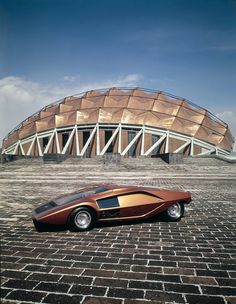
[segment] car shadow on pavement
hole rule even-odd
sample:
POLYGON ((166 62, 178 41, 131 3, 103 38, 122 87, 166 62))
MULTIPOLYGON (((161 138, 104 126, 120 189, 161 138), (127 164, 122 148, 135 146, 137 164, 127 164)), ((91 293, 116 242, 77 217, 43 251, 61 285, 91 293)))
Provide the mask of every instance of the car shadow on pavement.
MULTIPOLYGON (((144 219, 125 221, 105 222, 98 222, 94 225, 93 229, 99 228, 97 229, 99 229, 107 227, 115 227, 120 226, 120 227, 124 226, 137 225, 148 223, 167 222, 165 223, 171 222, 166 219, 166 218, 164 214, 159 214, 155 216, 148 219, 144 219)), ((61 225, 43 224, 34 222, 34 225, 37 232, 57 232, 70 230, 68 226, 69 225, 61 225)), ((182 219, 178 220, 179 221, 182 219)))
MULTIPOLYGON (((170 222, 172 222, 168 220, 164 214, 160 214, 153 217, 146 219, 139 219, 127 221, 106 222, 99 222, 95 224, 96 229, 97 228, 108 227, 122 226, 135 225, 139 225, 147 223, 151 223, 166 222, 166 223, 170 222)), ((181 220, 180 218, 177 222, 181 220)))

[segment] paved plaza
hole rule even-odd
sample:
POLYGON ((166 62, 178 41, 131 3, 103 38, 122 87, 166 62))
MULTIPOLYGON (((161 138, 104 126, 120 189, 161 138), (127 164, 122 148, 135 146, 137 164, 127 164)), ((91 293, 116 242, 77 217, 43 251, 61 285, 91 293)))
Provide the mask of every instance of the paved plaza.
POLYGON ((59 164, 43 164, 41 160, 22 160, 0 165, 0 202, 2 303, 31 303, 132 304, 183 303, 232 304, 236 302, 236 165, 213 159, 198 159, 186 161, 179 165, 168 165, 154 159, 125 160, 120 167, 105 166, 100 159, 79 160, 71 159, 59 164), (32 223, 31 214, 34 207, 55 197, 96 183, 115 183, 158 187, 191 191, 193 199, 192 203, 187 206, 184 218, 178 222, 166 222, 161 217, 154 220, 134 222, 123 224, 98 224, 92 231, 77 233, 61 230, 37 233, 32 223))

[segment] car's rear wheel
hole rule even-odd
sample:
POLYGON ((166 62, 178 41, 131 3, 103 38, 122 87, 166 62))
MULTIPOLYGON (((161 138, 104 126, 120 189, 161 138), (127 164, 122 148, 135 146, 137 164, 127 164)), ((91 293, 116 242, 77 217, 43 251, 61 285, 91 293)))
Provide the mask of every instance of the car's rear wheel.
POLYGON ((176 203, 170 206, 166 211, 166 215, 168 220, 173 221, 178 221, 184 214, 184 205, 185 204, 177 202, 179 203, 176 203))
POLYGON ((70 229, 73 231, 84 231, 89 230, 94 226, 95 220, 95 213, 90 209, 86 207, 79 207, 72 211, 72 212, 69 217, 68 221, 70 229))

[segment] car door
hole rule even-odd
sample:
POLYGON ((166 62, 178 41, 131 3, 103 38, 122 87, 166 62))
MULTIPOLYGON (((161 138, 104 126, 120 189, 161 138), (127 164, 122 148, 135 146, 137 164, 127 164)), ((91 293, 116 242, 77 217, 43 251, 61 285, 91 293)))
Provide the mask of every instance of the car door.
POLYGON ((163 203, 163 199, 145 192, 136 192, 134 193, 130 193, 118 196, 118 200, 120 208, 120 217, 124 218, 125 217, 129 217, 133 218, 137 217, 141 217, 153 212, 159 208, 163 203))
POLYGON ((120 218, 120 207, 119 203, 118 198, 116 195, 112 195, 104 198, 105 197, 96 200, 99 210, 99 219, 102 220, 117 218, 120 218))

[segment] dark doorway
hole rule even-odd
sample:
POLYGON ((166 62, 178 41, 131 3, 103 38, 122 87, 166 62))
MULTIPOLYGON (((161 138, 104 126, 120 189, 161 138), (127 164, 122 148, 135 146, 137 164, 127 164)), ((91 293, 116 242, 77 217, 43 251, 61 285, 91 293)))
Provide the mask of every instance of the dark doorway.
MULTIPOLYGON (((134 143, 130 148, 128 152, 128 156, 131 157, 135 157, 136 155, 136 143, 134 143)), ((128 144, 133 140, 136 135, 136 132, 134 131, 128 131, 128 144)))
MULTIPOLYGON (((152 145, 154 145, 160 138, 160 136, 155 134, 152 134, 152 145)), ((156 155, 160 153, 160 146, 158 146, 152 151, 152 155, 156 155)))
POLYGON ((69 133, 62 133, 62 148, 64 148, 67 142, 69 137, 69 133))
POLYGON ((49 138, 48 137, 44 137, 43 140, 43 149, 45 149, 49 141, 49 138))
MULTIPOLYGON (((105 145, 107 144, 113 133, 112 130, 105 130, 105 145)), ((106 151, 106 153, 112 153, 113 151, 113 142, 111 142, 111 143, 106 151)))
MULTIPOLYGON (((90 136, 90 131, 83 131, 83 147, 84 147, 88 140, 90 136)), ((84 157, 89 158, 90 156, 91 145, 89 144, 84 154, 84 157)))

